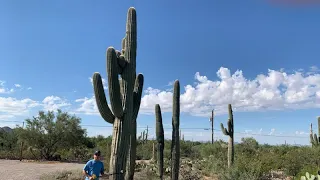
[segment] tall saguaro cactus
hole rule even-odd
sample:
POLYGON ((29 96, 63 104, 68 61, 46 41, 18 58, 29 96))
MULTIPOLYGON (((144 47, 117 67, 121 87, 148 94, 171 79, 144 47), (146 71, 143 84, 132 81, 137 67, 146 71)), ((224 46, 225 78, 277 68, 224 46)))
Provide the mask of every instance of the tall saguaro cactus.
POLYGON ((312 124, 311 122, 310 129, 310 141, 313 147, 316 147, 320 145, 320 117, 318 117, 318 136, 315 132, 313 135, 312 128, 312 124))
POLYGON ((171 168, 171 179, 174 180, 178 180, 179 175, 180 163, 180 138, 179 134, 180 118, 180 85, 178 80, 176 80, 174 84, 173 104, 172 124, 172 136, 171 155, 171 159, 172 163, 171 168))
POLYGON ((229 136, 228 149, 228 166, 229 168, 233 165, 234 161, 234 129, 233 114, 232 107, 230 103, 228 106, 229 116, 228 123, 228 129, 224 128, 223 124, 221 122, 221 127, 223 134, 229 136))
POLYGON ((157 160, 159 175, 161 180, 163 180, 163 168, 164 162, 163 162, 164 138, 164 131, 163 127, 162 118, 161 109, 159 104, 156 104, 155 108, 156 122, 156 131, 157 149, 157 160))
MULTIPOLYGON (((178 80, 176 80, 174 84, 173 105, 172 124, 173 128, 172 133, 171 156, 171 179, 174 180, 178 180, 179 176, 180 164, 180 138, 179 134, 180 116, 180 84, 178 80)), ((162 180, 163 178, 163 157, 164 141, 164 137, 162 119, 161 111, 159 103, 158 105, 157 103, 155 107, 156 121, 156 133, 158 144, 158 160, 160 179, 162 180)))
POLYGON ((118 180, 128 179, 133 179, 136 154, 136 120, 140 106, 144 78, 142 74, 136 75, 136 60, 137 38, 137 31, 136 10, 132 7, 128 9, 126 29, 126 34, 122 42, 122 51, 117 51, 112 47, 107 48, 107 62, 108 84, 111 107, 112 111, 110 110, 106 99, 100 74, 96 72, 93 76, 93 80, 94 90, 97 106, 101 115, 106 122, 113 124, 113 130, 110 163, 110 172, 112 175, 111 179, 118 180), (119 74, 122 77, 119 79, 119 74))

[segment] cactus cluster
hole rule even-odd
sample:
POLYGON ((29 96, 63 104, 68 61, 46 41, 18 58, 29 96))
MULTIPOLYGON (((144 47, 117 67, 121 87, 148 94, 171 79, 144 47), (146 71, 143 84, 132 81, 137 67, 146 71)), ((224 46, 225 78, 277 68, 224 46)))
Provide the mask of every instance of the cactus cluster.
POLYGON ((224 128, 223 124, 221 122, 221 129, 224 135, 229 136, 228 147, 228 166, 229 168, 233 165, 234 161, 234 128, 233 113, 231 104, 229 104, 228 107, 229 117, 227 125, 228 125, 228 129, 224 128))
POLYGON ((140 133, 142 134, 139 136, 139 139, 142 144, 147 142, 148 138, 148 127, 147 125, 147 129, 140 133))
MULTIPOLYGON (((172 123, 172 134, 171 155, 171 179, 174 180, 178 180, 179 176, 180 164, 180 137, 179 133, 180 119, 180 84, 178 80, 176 80, 174 84, 173 102, 172 123)), ((160 179, 162 180, 163 178, 163 161, 164 139, 164 132, 163 128, 162 119, 161 109, 159 104, 155 104, 156 126, 156 137, 158 145, 158 152, 157 150, 158 157, 157 159, 160 179)))
POLYGON ((315 133, 313 135, 312 124, 311 122, 310 127, 310 142, 313 147, 316 147, 320 145, 320 137, 317 137, 320 136, 320 117, 318 117, 318 135, 315 133))
POLYGON ((113 130, 110 163, 110 172, 112 175, 111 179, 117 180, 128 179, 133 179, 136 155, 136 120, 140 106, 144 78, 142 74, 136 75, 136 61, 137 39, 137 31, 136 10, 132 7, 128 9, 126 29, 126 34, 122 41, 122 48, 121 52, 116 50, 112 47, 107 48, 107 69, 109 94, 112 111, 110 110, 106 99, 101 77, 99 73, 94 73, 93 78, 94 92, 97 106, 102 117, 107 122, 113 124, 113 130))

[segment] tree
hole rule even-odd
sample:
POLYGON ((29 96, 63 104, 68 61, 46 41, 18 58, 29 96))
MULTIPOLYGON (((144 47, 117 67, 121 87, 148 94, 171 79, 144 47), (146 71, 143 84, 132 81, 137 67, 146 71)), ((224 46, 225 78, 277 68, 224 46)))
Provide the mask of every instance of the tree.
POLYGON ((9 131, 11 132, 1 131, 0 129, 0 149, 11 151, 12 151, 16 148, 18 139, 17 133, 16 131, 18 130, 13 129, 15 130, 9 131))
POLYGON ((58 149, 68 149, 75 146, 79 145, 85 140, 86 130, 81 128, 80 124, 81 120, 79 117, 69 115, 67 112, 63 112, 60 110, 58 110, 56 116, 53 111, 49 111, 46 113, 43 111, 39 111, 38 116, 34 117, 31 119, 26 119, 26 128, 20 131, 20 138, 34 150, 35 148, 41 157, 47 160, 51 160, 58 149))

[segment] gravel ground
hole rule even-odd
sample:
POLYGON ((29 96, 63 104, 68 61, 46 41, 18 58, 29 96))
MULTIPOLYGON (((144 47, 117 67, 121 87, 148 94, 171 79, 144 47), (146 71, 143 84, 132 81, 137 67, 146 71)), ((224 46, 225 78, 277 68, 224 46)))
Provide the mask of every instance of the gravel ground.
POLYGON ((63 170, 75 170, 79 169, 80 170, 83 168, 84 164, 70 163, 48 162, 21 162, 18 160, 0 160, 0 180, 35 180, 39 179, 42 174, 44 174, 58 171, 63 170))

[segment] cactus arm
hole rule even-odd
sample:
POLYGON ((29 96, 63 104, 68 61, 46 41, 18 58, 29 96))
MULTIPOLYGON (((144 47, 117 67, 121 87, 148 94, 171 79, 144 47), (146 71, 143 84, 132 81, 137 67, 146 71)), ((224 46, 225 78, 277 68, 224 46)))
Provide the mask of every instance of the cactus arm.
POLYGON ((133 120, 135 120, 137 118, 140 106, 142 93, 143 86, 144 80, 144 78, 142 74, 138 74, 138 76, 136 78, 134 91, 133 98, 134 107, 133 112, 133 120))
POLYGON ((123 115, 123 111, 121 94, 119 78, 118 77, 119 73, 118 68, 118 60, 115 49, 113 47, 109 47, 107 51, 107 65, 108 79, 109 91, 109 95, 113 112, 115 117, 121 118, 123 115))
POLYGON ((137 40, 137 29, 136 12, 134 8, 129 8, 127 18, 126 33, 127 31, 126 36, 123 44, 125 52, 124 54, 125 58, 134 68, 135 70, 136 64, 136 58, 137 40))
POLYGON ((221 123, 220 126, 221 126, 221 130, 225 136, 226 135, 229 136, 229 133, 227 129, 223 127, 225 126, 221 123))
POLYGON ((106 99, 102 81, 100 74, 96 72, 93 76, 93 80, 94 92, 97 105, 99 111, 104 120, 109 123, 113 124, 115 118, 110 109, 108 105, 108 103, 106 99))
POLYGON ((123 55, 125 52, 126 43, 125 45, 126 42, 126 35, 122 40, 122 50, 121 51, 123 55))

